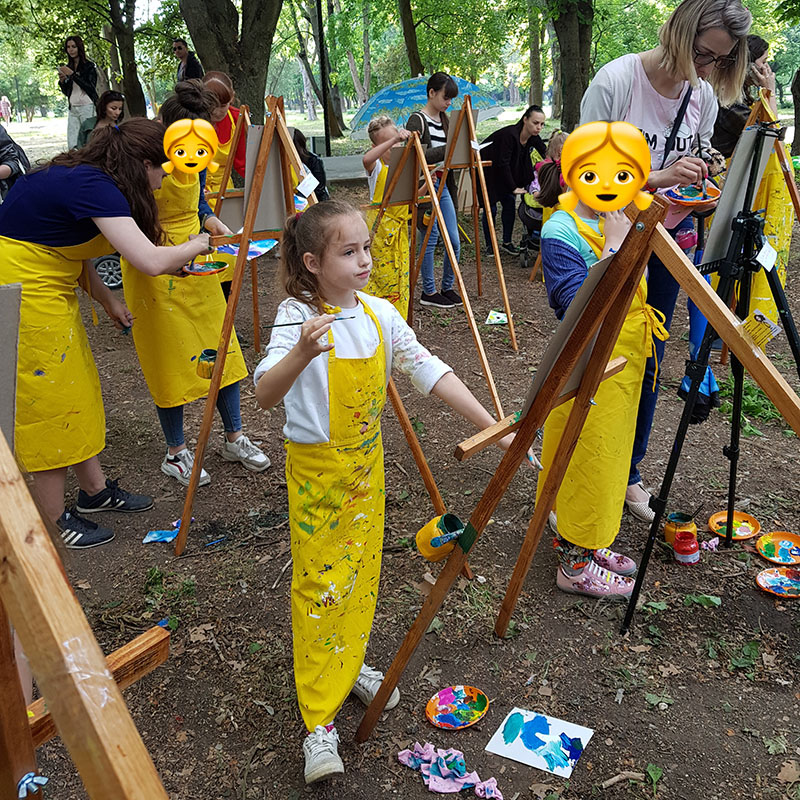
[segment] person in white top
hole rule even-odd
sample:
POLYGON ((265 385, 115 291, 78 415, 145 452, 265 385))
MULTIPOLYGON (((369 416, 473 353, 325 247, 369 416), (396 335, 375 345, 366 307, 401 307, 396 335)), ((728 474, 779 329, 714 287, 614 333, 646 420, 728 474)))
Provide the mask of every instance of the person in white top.
MULTIPOLYGON (((642 130, 650 146, 652 170, 647 184, 653 192, 696 183, 708 174, 705 162, 691 151, 699 134, 702 154, 708 152, 717 109, 715 94, 721 104, 729 105, 738 98, 748 65, 747 37, 752 17, 739 0, 684 0, 661 27, 657 48, 616 59, 600 69, 581 100, 581 124, 599 120, 631 122, 642 130)), ((654 380, 656 365, 662 361, 664 342, 655 341, 655 358, 649 358, 644 377, 626 499, 627 508, 638 518, 649 523, 655 516, 649 505, 650 493, 645 489, 638 467, 646 452, 659 389, 654 380)), ((659 259, 653 256, 648 263, 648 303, 663 313, 669 330, 680 287, 659 259)), ((688 250, 695 242, 693 221, 686 210, 671 209, 664 224, 682 248, 688 250)), ((702 422, 707 416, 715 395, 701 394, 693 421, 702 422)))
MULTIPOLYGON (((370 237, 362 215, 350 205, 331 199, 290 218, 284 228, 281 253, 284 282, 290 297, 280 305, 266 357, 255 370, 256 400, 265 410, 284 400, 286 415, 286 468, 293 567, 291 597, 295 682, 300 710, 309 733, 304 741, 305 779, 308 784, 343 772, 334 718, 351 691, 366 705, 374 698, 385 676, 363 663, 376 605, 383 536, 385 488, 380 419, 392 367, 405 371, 422 394, 435 394, 480 429, 495 422, 450 368, 424 348, 391 303, 359 292, 368 282, 371 270, 370 237)), ((398 705, 399 692, 395 689, 387 702, 387 709, 398 705)), ((514 437, 507 436, 498 443, 507 449, 514 437)))
POLYGON ((97 80, 96 65, 86 57, 85 48, 82 38, 76 35, 67 38, 64 45, 64 51, 68 57, 68 65, 58 66, 59 87, 68 99, 69 112, 68 117, 68 149, 76 147, 81 124, 95 114, 95 103, 99 100, 96 88, 97 80))

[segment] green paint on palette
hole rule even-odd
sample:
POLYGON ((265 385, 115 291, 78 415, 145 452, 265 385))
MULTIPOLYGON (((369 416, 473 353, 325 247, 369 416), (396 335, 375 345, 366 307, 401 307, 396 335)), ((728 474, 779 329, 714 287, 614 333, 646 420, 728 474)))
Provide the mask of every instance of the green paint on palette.
POLYGON ((770 540, 762 546, 763 554, 768 557, 774 557, 776 553, 776 549, 774 541, 770 540))
POLYGON ((488 699, 484 693, 478 693, 477 696, 472 704, 473 711, 481 712, 487 707, 488 703, 488 699))

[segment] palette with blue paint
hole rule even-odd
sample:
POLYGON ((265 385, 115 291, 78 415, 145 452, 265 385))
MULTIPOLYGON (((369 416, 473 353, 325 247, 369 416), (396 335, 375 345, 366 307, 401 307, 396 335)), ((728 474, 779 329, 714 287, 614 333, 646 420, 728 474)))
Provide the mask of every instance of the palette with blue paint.
POLYGON ((445 729, 460 729, 468 727, 479 721, 485 714, 489 706, 489 701, 484 692, 471 686, 455 685, 441 690, 431 697, 426 706, 426 716, 434 726, 445 729))
POLYGON ((568 779, 594 733, 592 729, 561 720, 533 711, 515 707, 507 716, 486 747, 486 751, 496 754, 568 779))

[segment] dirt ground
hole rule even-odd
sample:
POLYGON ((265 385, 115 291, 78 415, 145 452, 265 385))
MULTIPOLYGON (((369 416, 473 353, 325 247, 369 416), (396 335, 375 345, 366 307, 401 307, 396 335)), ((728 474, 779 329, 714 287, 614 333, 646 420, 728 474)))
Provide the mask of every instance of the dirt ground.
MULTIPOLYGON (((397 762, 397 752, 417 742, 458 748, 483 780, 495 776, 506 800, 651 797, 712 800, 800 798, 800 686, 798 682, 798 605, 758 591, 753 577, 767 565, 749 543, 702 556, 699 566, 678 567, 663 547, 657 547, 645 583, 644 604, 628 637, 618 635, 623 606, 566 595, 555 588, 556 559, 545 535, 520 599, 507 640, 496 639, 492 627, 532 511, 536 477, 533 469, 521 469, 469 558, 477 579, 455 586, 400 681, 401 703, 383 716, 367 744, 352 741, 363 708, 351 697, 337 718, 346 775, 328 784, 307 788, 302 781, 302 725, 294 696, 289 608, 289 544, 283 471, 282 408, 266 414, 256 407, 251 381, 242 382, 244 430, 268 452, 273 467, 257 476, 220 458, 221 429, 217 420, 206 462, 213 483, 199 491, 186 555, 175 559, 168 544, 141 544, 146 531, 168 527, 180 514, 185 490, 159 471, 164 444, 130 337, 121 335, 104 319, 93 329, 86 306, 84 315, 102 381, 109 430, 102 463, 127 488, 156 495, 155 509, 140 515, 107 514, 97 521, 113 526, 117 538, 105 547, 66 556, 66 567, 102 648, 109 652, 164 618, 173 630, 170 660, 125 693, 131 712, 171 798, 330 798, 427 797, 420 775, 397 762), (484 752, 490 737, 514 705, 594 728, 594 736, 569 781, 484 752), (438 730, 426 722, 426 700, 439 688, 461 683, 480 687, 492 701, 484 720, 462 732, 438 730), (603 791, 600 784, 626 770, 646 774, 642 782, 623 780, 603 791)), ((387 516, 382 587, 367 662, 387 669, 407 631, 439 566, 426 563, 414 548, 414 534, 434 513, 392 410, 384 416, 387 483, 387 516)), ((500 460, 500 451, 492 447, 462 464, 452 457, 456 444, 474 432, 435 398, 422 398, 401 375, 397 384, 449 509, 467 520, 500 460)), ((763 435, 743 438, 738 505, 757 516, 765 530, 800 531, 796 437, 779 421, 753 421, 763 435)), ((519 353, 511 350, 505 326, 479 326, 506 414, 519 407, 555 323, 541 282, 528 283, 528 273, 507 256, 503 262, 519 339, 519 353)), ((731 429, 727 417, 716 411, 705 425, 691 427, 668 508, 694 512, 706 540, 705 519, 725 505, 728 465, 721 452, 731 429)), ((648 485, 660 483, 682 406, 675 393, 683 373, 687 328, 682 295, 664 361, 662 394, 644 471, 648 485)), ((417 308, 415 327, 420 339, 455 368, 485 404, 488 397, 463 311, 433 312, 417 308)), ((42 773, 50 777, 47 797, 71 800, 87 797, 63 746, 56 741, 39 750, 42 773)), ((462 266, 478 320, 501 305, 493 262, 484 265, 484 297, 477 297, 473 248, 465 244, 462 266)), ((261 322, 269 322, 283 294, 275 282, 277 260, 267 256, 259 262, 261 322)), ((241 298, 236 324, 251 370, 259 360, 253 346, 252 297, 248 283, 241 298)), ((624 514, 617 548, 636 556, 643 548, 647 526, 624 514)), ((769 345, 769 354, 795 389, 798 381, 785 336, 769 345)), ((799 258, 795 248, 788 290, 796 314, 799 258)), ((202 402, 187 411, 187 439, 199 431, 202 402)), ((361 200, 359 192, 339 190, 342 195, 361 200)), ((713 360, 719 380, 728 373, 713 360)))

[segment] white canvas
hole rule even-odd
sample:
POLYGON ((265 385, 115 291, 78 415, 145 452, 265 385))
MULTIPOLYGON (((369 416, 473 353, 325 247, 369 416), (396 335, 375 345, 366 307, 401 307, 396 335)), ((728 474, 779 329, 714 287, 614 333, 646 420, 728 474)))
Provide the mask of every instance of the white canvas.
POLYGON ((580 756, 594 733, 591 729, 532 711, 515 707, 506 717, 485 748, 489 752, 508 758, 564 778, 569 778, 580 756))

